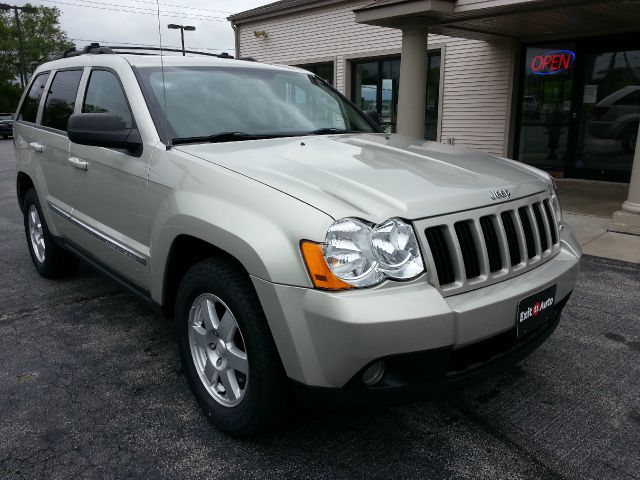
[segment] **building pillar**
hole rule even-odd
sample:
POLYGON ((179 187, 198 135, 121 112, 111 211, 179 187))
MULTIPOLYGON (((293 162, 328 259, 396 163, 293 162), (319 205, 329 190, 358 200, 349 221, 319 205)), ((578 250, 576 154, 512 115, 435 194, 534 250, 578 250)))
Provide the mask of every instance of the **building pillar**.
POLYGON ((407 28, 402 30, 402 46, 398 100, 397 133, 424 139, 425 127, 426 94, 427 82, 427 31, 423 28, 407 28))
MULTIPOLYGON (((622 205, 622 209, 613 214, 613 219, 614 223, 611 230, 626 233, 640 235, 640 135, 638 135, 633 162, 628 199, 622 205)), ((640 124, 639 126, 639 134, 640 132, 640 124)))

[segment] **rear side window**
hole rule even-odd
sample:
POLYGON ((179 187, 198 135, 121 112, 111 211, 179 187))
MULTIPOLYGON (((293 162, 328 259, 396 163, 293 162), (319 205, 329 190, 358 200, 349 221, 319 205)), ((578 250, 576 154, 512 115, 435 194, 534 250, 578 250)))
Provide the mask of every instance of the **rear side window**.
POLYGON ((76 96, 82 74, 82 70, 70 70, 57 72, 50 87, 43 112, 42 121, 42 125, 63 131, 67 131, 67 125, 69 117, 73 114, 76 96))
POLYGON ((49 76, 49 73, 44 73, 38 75, 33 81, 25 98, 18 116, 18 120, 22 120, 28 122, 35 122, 36 120, 39 104, 44 91, 45 85, 49 76))
POLYGON ((122 87, 117 77, 111 71, 98 70, 94 70, 91 74, 87 88, 84 101, 82 108, 82 113, 110 113, 116 115, 121 121, 124 128, 132 128, 132 115, 130 110, 122 87))

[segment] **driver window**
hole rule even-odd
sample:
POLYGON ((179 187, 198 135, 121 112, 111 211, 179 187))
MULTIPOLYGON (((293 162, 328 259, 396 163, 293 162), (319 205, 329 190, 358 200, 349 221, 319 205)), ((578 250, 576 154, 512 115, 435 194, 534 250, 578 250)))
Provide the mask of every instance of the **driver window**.
POLYGON ((133 127, 132 115, 130 110, 120 83, 117 78, 112 72, 103 70, 93 70, 89 80, 82 108, 82 113, 110 113, 115 115, 121 120, 123 127, 128 129, 133 127))

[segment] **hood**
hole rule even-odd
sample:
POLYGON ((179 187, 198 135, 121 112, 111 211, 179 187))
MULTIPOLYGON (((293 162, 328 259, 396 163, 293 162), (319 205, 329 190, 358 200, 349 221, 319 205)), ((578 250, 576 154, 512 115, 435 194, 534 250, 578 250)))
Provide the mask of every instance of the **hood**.
POLYGON ((481 207, 530 195, 548 189, 547 174, 517 162, 478 152, 433 142, 426 142, 399 135, 371 134, 348 134, 344 135, 295 137, 211 144, 181 145, 174 148, 234 171, 277 189, 327 213, 335 219, 346 217, 357 217, 377 223, 392 217, 399 217, 412 220, 481 207), (491 190, 509 189, 511 197, 505 200, 491 200, 491 190))

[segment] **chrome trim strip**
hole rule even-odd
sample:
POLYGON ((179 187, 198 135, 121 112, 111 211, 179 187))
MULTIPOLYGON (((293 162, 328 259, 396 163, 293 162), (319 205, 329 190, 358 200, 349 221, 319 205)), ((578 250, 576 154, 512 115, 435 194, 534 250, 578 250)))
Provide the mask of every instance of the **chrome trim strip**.
POLYGON ((92 236, 101 241, 109 247, 114 250, 143 265, 147 265, 147 259, 134 251, 123 245, 119 242, 106 235, 74 217, 69 213, 48 201, 48 204, 52 211, 92 236))
POLYGON ((48 204, 51 210, 55 213, 64 218, 68 220, 72 217, 71 216, 70 214, 59 207, 58 207, 50 202, 48 202, 48 204))

